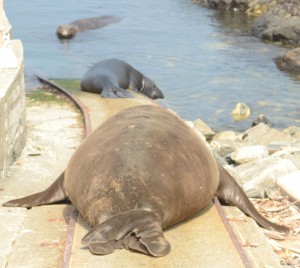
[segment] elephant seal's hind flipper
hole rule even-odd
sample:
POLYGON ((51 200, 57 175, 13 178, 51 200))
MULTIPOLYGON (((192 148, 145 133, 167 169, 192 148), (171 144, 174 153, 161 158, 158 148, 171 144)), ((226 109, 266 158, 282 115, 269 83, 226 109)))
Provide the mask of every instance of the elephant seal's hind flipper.
POLYGON ((11 200, 3 204, 2 205, 2 206, 11 207, 24 207, 28 208, 36 206, 44 205, 58 202, 67 199, 67 196, 64 187, 64 171, 55 181, 50 187, 43 191, 38 193, 21 198, 17 199, 11 200))
POLYGON ((275 231, 283 233, 288 233, 291 231, 288 227, 277 224, 270 221, 258 213, 258 212, 252 203, 248 198, 242 189, 229 173, 218 163, 219 175, 220 173, 220 179, 219 186, 217 190, 216 195, 219 199, 230 205, 236 206, 243 212, 247 215, 251 217, 261 226, 269 230, 275 231))
POLYGON ((87 245, 93 254, 103 255, 111 253, 117 248, 125 248, 158 257, 166 255, 170 252, 170 245, 164 237, 161 225, 161 219, 156 215, 153 212, 141 209, 129 211, 116 215, 97 225, 82 239, 82 244, 87 245))

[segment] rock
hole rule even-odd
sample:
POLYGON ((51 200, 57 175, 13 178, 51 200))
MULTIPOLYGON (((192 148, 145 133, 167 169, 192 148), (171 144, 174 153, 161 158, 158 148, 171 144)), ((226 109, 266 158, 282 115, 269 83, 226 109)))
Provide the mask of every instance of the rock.
POLYGON ((250 0, 248 4, 248 9, 246 10, 246 14, 251 15, 257 16, 262 14, 266 12, 273 6, 276 4, 275 0, 274 2, 273 0, 271 3, 267 3, 266 1, 263 2, 255 0, 253 1, 250 0), (273 1, 273 5, 272 4, 272 3, 273 1))
POLYGON ((185 121, 185 122, 190 128, 194 129, 195 132, 202 141, 204 142, 208 149, 212 151, 213 153, 211 146, 210 148, 210 144, 207 141, 205 136, 203 134, 199 129, 195 127, 194 123, 191 121, 185 121))
POLYGON ((277 184, 281 191, 288 195, 289 197, 292 201, 300 200, 300 190, 299 192, 300 186, 300 170, 298 170, 294 172, 283 176, 277 179, 277 184))
POLYGON ((192 121, 185 121, 185 122, 190 128, 194 129, 196 133, 202 141, 204 141, 207 146, 208 147, 209 147, 209 143, 207 142, 206 138, 202 132, 197 128, 195 126, 192 121))
POLYGON ((290 173, 294 172, 298 170, 291 160, 285 159, 278 159, 271 157, 262 159, 241 165, 236 168, 236 173, 235 178, 243 188, 246 193, 248 197, 255 197, 264 198, 277 189, 276 182, 278 178, 290 173))
POLYGON ((232 131, 225 131, 223 132, 217 133, 213 138, 210 144, 211 147, 214 152, 218 154, 222 157, 224 157, 231 153, 236 149, 240 147, 241 145, 240 141, 242 140, 240 133, 232 131))
POLYGON ((269 154, 268 155, 268 150, 266 146, 258 145, 255 145, 251 146, 247 146, 239 148, 232 153, 231 155, 231 159, 235 162, 239 164, 250 162, 258 159, 267 157, 269 154))
POLYGON ((222 157, 224 157, 236 150, 237 144, 231 141, 227 140, 223 140, 221 141, 213 141, 210 143, 210 147, 211 147, 213 151, 222 157))
POLYGON ((203 6, 215 9, 224 10, 244 11, 247 10, 248 6, 248 0, 194 0, 194 2, 195 2, 202 5, 203 6))
POLYGON ((226 140, 231 141, 241 141, 242 139, 242 137, 241 137, 239 132, 231 131, 222 131, 224 132, 220 132, 214 135, 213 140, 216 141, 226 140))
POLYGON ((251 128, 244 133, 243 138, 243 142, 244 142, 261 145, 268 145, 274 143, 283 143, 287 145, 292 142, 295 142, 295 139, 294 139, 289 135, 278 130, 271 128, 268 125, 261 123, 260 124, 256 126, 251 128))
POLYGON ((283 130, 282 132, 289 135, 294 138, 299 139, 300 139, 300 127, 292 126, 290 127, 289 127, 283 130))
POLYGON ((284 159, 288 159, 293 162, 296 167, 300 170, 300 147, 283 147, 282 150, 278 151, 272 155, 272 157, 277 158, 284 159))
POLYGON ((299 44, 300 40, 300 9, 299 2, 294 0, 288 1, 273 1, 276 5, 268 5, 268 10, 261 15, 254 24, 252 28, 252 33, 256 36, 265 40, 276 42, 299 44))
POLYGON ((213 154, 218 163, 223 166, 225 165, 229 165, 228 164, 225 159, 218 154, 214 152, 213 153, 213 154))
POLYGON ((193 123, 196 129, 198 129, 205 137, 207 141, 208 139, 208 141, 212 139, 212 138, 215 134, 215 132, 204 122, 200 119, 196 119, 193 123))
POLYGON ((269 126, 270 128, 272 125, 272 123, 263 115, 265 114, 260 114, 252 123, 252 127, 253 127, 261 123, 263 123, 269 126))
POLYGON ((296 48, 287 52, 285 55, 281 56, 278 57, 274 60, 278 68, 283 71, 286 71, 294 73, 297 72, 297 73, 300 72, 300 48, 296 48))
POLYGON ((232 111, 231 113, 233 118, 233 119, 238 120, 245 119, 249 117, 251 113, 250 108, 244 103, 238 103, 232 111))

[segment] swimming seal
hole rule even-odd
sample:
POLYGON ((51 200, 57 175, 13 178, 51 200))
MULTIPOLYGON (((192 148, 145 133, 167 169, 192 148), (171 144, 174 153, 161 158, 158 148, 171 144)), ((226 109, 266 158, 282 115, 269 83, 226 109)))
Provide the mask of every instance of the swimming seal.
POLYGON ((151 98, 151 99, 164 98, 164 96, 160 89, 156 86, 154 82, 145 76, 140 72, 127 63, 118 59, 107 59, 99 62, 93 66, 86 72, 81 81, 81 89, 88 92, 101 94, 102 97, 107 98, 115 98, 122 97, 120 98, 133 97, 130 93, 126 92, 125 89, 130 89, 136 92, 139 92, 151 98))
POLYGON ((100 16, 102 17, 87 18, 76 20, 68 24, 60 25, 57 29, 56 33, 59 38, 62 39, 70 39, 74 37, 78 32, 82 32, 88 30, 92 30, 100 28, 113 23, 119 22, 122 19, 114 16, 100 16))
POLYGON ((117 248, 126 248, 154 256, 163 256, 169 253, 171 247, 163 234, 164 229, 190 218, 207 205, 215 194, 224 201, 238 207, 265 228, 282 232, 287 232, 288 228, 272 223, 258 213, 241 188, 227 172, 217 163, 212 154, 195 131, 174 114, 158 106, 146 105, 126 109, 112 117, 90 134, 78 148, 70 160, 64 173, 45 191, 26 197, 7 202, 3 206, 16 206, 29 207, 52 203, 69 198, 71 202, 93 228, 84 237, 81 242, 88 247, 92 253, 101 255, 111 253, 117 248))

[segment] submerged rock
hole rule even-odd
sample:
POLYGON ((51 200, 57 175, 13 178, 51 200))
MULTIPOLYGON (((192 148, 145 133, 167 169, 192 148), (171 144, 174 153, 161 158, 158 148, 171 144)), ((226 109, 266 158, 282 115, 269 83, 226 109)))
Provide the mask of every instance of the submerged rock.
POLYGON ((244 119, 248 118, 251 114, 250 108, 244 103, 238 103, 232 111, 233 112, 231 112, 233 119, 238 120, 244 119))

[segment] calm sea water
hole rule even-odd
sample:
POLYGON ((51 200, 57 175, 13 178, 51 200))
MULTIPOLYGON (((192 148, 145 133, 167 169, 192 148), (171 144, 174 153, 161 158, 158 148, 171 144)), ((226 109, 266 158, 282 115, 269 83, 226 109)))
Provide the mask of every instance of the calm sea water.
POLYGON ((26 1, 6 0, 4 4, 7 15, 13 27, 13 37, 22 40, 24 48, 26 74, 35 73, 51 78, 80 78, 90 66, 100 60, 115 57, 126 61, 155 81, 165 94, 165 100, 159 101, 165 106, 170 107, 179 113, 184 119, 193 120, 199 117, 215 129, 230 129, 241 130, 249 128, 251 123, 260 113, 264 113, 276 127, 281 128, 293 125, 300 125, 300 112, 299 101, 300 81, 278 70, 273 62, 273 58, 284 53, 286 49, 262 42, 248 34, 249 20, 239 14, 218 12, 206 9, 187 0, 144 0, 134 1, 126 0, 114 1, 104 0, 100 1, 56 0, 49 2, 37 0, 26 1), (81 18, 94 17, 103 15, 113 15, 123 17, 122 21, 104 28, 79 34, 73 39, 67 42, 61 42, 55 35, 56 28, 60 25, 81 18), (244 102, 251 108, 252 114, 248 120, 240 121, 233 121, 230 113, 237 102, 244 102))

